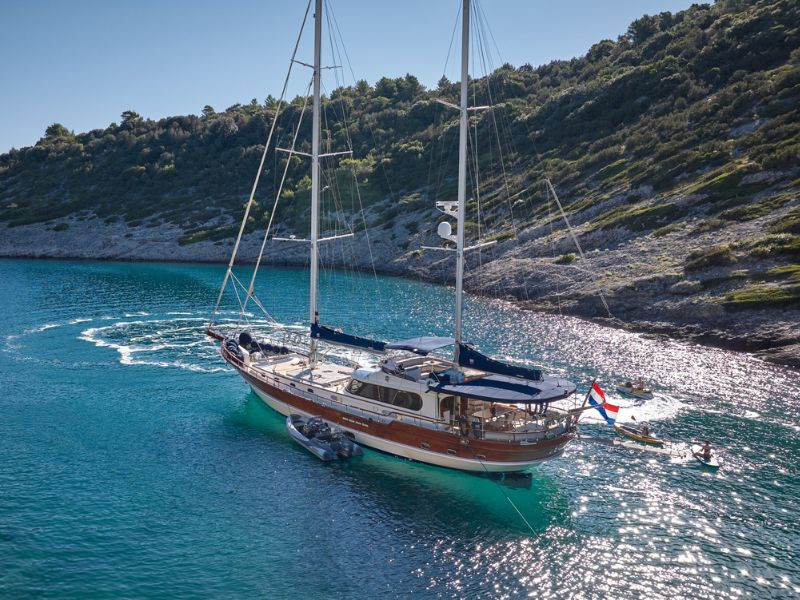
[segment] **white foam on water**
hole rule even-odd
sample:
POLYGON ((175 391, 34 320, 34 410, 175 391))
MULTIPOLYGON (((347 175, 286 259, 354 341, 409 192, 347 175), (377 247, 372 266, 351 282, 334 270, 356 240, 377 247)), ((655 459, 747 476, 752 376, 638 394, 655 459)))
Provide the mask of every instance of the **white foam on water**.
POLYGON ((46 323, 46 324, 25 330, 20 333, 14 334, 9 334, 5 336, 6 343, 3 349, 5 351, 10 351, 18 349, 20 345, 13 342, 29 335, 33 335, 52 329, 60 327, 65 323, 46 323))
MULTIPOLYGON (((677 398, 666 394, 656 393, 653 399, 640 401, 633 401, 629 399, 620 399, 609 396, 607 401, 613 405, 619 406, 619 411, 616 422, 623 423, 662 421, 672 419, 682 412, 689 409, 689 405, 677 398)), ((590 410, 583 413, 580 419, 581 422, 592 423, 606 423, 599 412, 590 410)))
POLYGON ((203 331, 194 324, 205 319, 199 317, 179 316, 181 317, 126 320, 120 320, 108 325, 88 328, 80 332, 79 339, 92 343, 97 347, 105 347, 113 349, 118 353, 120 364, 128 366, 152 366, 164 368, 177 368, 191 371, 210 373, 227 370, 219 361, 213 348, 205 339, 203 331))

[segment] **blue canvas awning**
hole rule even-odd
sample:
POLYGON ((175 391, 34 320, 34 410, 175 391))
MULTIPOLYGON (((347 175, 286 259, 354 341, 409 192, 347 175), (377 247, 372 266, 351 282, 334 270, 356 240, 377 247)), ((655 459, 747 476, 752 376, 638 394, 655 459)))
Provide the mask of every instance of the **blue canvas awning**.
POLYGON ((385 345, 385 349, 407 350, 420 355, 426 355, 435 350, 456 344, 454 338, 433 336, 421 336, 404 340, 389 343, 385 345))
POLYGON ((547 378, 538 382, 536 386, 528 385, 508 377, 500 375, 488 375, 474 380, 455 383, 444 381, 430 386, 430 389, 438 392, 492 402, 500 402, 514 404, 541 404, 568 397, 575 392, 576 386, 570 382, 559 378, 547 378))
POLYGON ((311 326, 311 336, 314 338, 338 344, 376 352, 383 352, 387 343, 367 338, 351 335, 324 325, 313 323, 311 326))
POLYGON ((459 345, 459 353, 458 362, 460 366, 467 367, 492 373, 536 381, 540 381, 543 375, 541 370, 513 365, 501 362, 486 356, 482 354, 469 345, 463 343, 459 345))

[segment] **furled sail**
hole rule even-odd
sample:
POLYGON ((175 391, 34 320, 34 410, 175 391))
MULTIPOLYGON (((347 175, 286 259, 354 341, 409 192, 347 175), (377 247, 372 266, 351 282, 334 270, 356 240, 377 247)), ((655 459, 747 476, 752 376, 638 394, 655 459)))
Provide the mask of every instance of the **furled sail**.
POLYGON ((506 375, 536 381, 542 381, 542 370, 517 366, 501 362, 488 357, 482 354, 467 344, 461 343, 459 345, 458 361, 460 366, 471 368, 501 375, 506 375))
POLYGON ((312 338, 360 349, 377 352, 384 352, 386 346, 386 342, 374 340, 368 338, 351 335, 324 325, 313 323, 311 326, 311 334, 312 338))

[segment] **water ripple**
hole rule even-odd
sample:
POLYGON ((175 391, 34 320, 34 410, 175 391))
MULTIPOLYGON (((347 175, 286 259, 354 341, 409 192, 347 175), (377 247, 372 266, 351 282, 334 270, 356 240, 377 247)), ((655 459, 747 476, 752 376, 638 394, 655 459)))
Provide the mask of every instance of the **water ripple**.
MULTIPOLYGON (((800 375, 795 371, 764 363, 753 356, 609 329, 575 319, 521 312, 504 302, 468 297, 465 329, 476 346, 496 356, 516 356, 576 381, 584 392, 594 377, 622 406, 621 419, 649 420, 655 430, 674 442, 672 454, 653 454, 610 443, 614 434, 593 414, 580 423, 586 439, 569 444, 563 457, 533 469, 531 489, 502 487, 487 479, 403 461, 372 452, 350 463, 322 464, 288 439, 283 423, 222 364, 203 329, 219 281, 220 266, 0 261, 0 296, 7 318, 0 325, 0 451, 7 459, 0 462, 0 596, 279 597, 598 598, 786 598, 800 596, 800 537, 795 522, 800 509, 800 375), (708 472, 688 455, 688 443, 709 438, 725 459, 719 473, 708 472), (654 386, 655 398, 644 401, 616 396, 615 383, 638 375, 654 386), (507 502, 516 504, 532 532, 507 502)), ((327 323, 383 339, 451 332, 452 290, 389 278, 373 278, 325 272, 322 276, 321 312, 327 323)), ((278 335, 304 331, 307 281, 302 271, 265 268, 265 283, 257 291, 275 318, 294 326, 278 335)), ((268 320, 247 315, 255 329, 268 331, 268 320)))

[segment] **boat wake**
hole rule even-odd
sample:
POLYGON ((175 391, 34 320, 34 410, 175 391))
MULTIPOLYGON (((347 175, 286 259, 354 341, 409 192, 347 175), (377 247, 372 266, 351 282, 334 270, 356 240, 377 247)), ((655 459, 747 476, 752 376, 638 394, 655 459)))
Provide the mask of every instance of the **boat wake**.
POLYGON ((47 323, 40 326, 25 330, 20 333, 14 334, 10 334, 5 337, 5 344, 3 350, 9 352, 17 349, 20 347, 22 339, 48 330, 58 328, 64 324, 59 323, 47 323))
MULTIPOLYGON (((197 372, 212 373, 226 371, 227 367, 221 365, 216 347, 205 334, 207 316, 196 313, 172 311, 159 315, 144 313, 129 313, 122 319, 108 319, 104 316, 101 321, 114 320, 109 324, 99 324, 81 331, 79 339, 92 343, 98 347, 111 348, 117 351, 120 364, 182 369, 197 372)), ((247 327, 257 338, 283 345, 293 336, 303 333, 307 335, 308 328, 302 325, 281 325, 267 320, 250 318, 247 327)), ((239 321, 237 312, 235 317, 219 316, 216 322, 223 329, 228 325, 236 325, 239 321)))
MULTIPOLYGON (((674 396, 656 392, 655 398, 648 400, 638 400, 627 398, 611 398, 609 402, 620 407, 617 419, 619 423, 666 421, 674 418, 689 408, 690 405, 674 396)), ((581 418, 581 422, 592 423, 606 423, 597 411, 587 411, 581 418)))
MULTIPOLYGON (((225 371, 227 367, 221 366, 215 347, 205 335, 206 316, 190 312, 155 314, 140 311, 124 313, 120 316, 109 315, 75 317, 61 321, 47 323, 5 336, 1 350, 15 355, 18 360, 40 361, 38 349, 43 347, 58 349, 69 341, 77 339, 91 343, 98 347, 116 350, 120 364, 176 368, 197 372, 211 373, 225 371)), ((236 323, 238 315, 222 316, 220 322, 236 323)), ((268 322, 251 321, 255 327, 267 327, 268 322)), ((58 360, 51 356, 48 360, 58 360)))
POLYGON ((107 347, 118 351, 120 365, 138 365, 185 369, 190 371, 210 373, 224 371, 224 367, 214 365, 217 361, 216 351, 205 337, 203 323, 206 319, 199 317, 178 317, 125 320, 120 320, 108 325, 87 328, 80 333, 79 339, 92 343, 98 347, 107 347))

